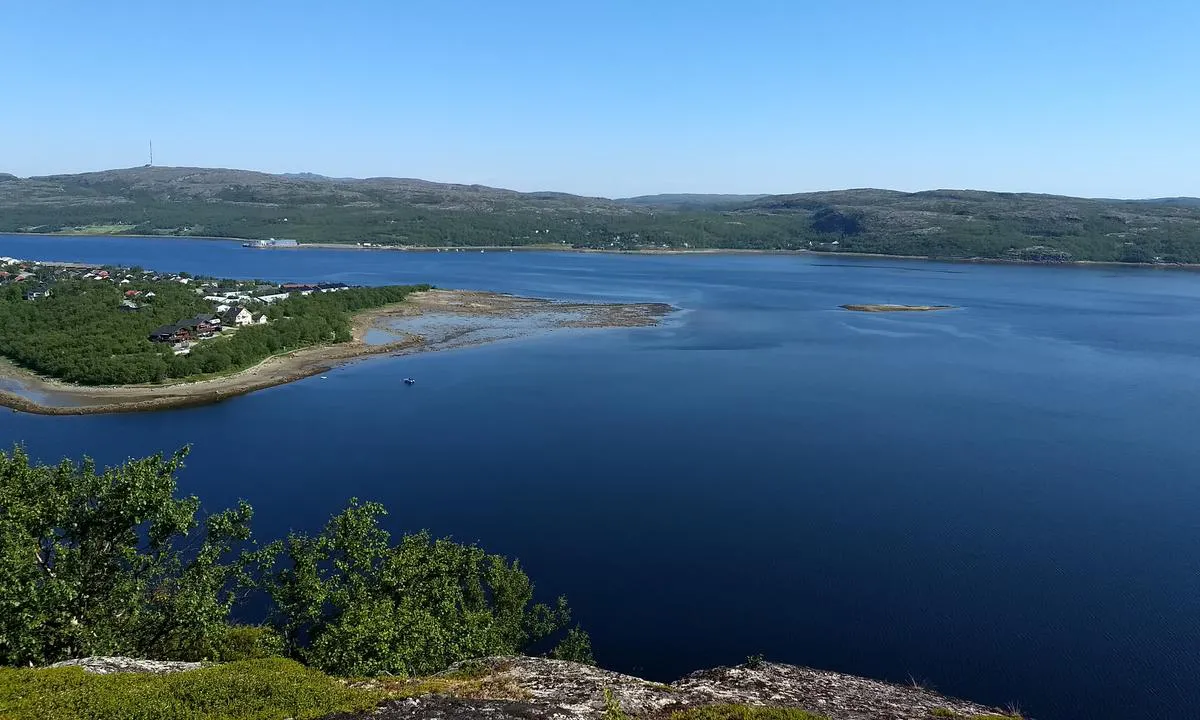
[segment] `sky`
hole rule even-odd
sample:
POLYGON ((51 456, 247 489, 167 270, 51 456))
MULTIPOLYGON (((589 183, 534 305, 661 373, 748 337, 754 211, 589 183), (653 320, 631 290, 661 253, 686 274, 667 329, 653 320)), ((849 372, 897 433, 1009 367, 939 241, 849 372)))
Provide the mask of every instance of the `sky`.
POLYGON ((392 176, 615 197, 665 192, 780 193, 856 187, 908 190, 952 188, 1045 192, 1094 197, 1200 196, 1200 4, 1192 0, 941 0, 808 2, 804 0, 556 0, 442 0, 238 1, 0 0, 0 171, 24 176, 126 167, 145 164, 151 139, 158 165, 220 167, 358 177, 392 176))

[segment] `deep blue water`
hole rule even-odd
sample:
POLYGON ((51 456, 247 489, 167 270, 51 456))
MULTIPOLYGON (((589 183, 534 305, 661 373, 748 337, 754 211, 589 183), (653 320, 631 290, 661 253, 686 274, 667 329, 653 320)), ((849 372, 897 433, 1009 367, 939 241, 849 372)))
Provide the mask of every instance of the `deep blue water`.
POLYGON ((1186 718, 1200 700, 1200 275, 1163 271, 993 266, 781 256, 643 257, 539 253, 402 254, 353 251, 254 251, 215 241, 0 236, 0 255, 126 264, 244 278, 361 283, 422 282, 560 298, 667 301, 685 310, 661 328, 577 331, 426 355, 366 361, 311 379, 202 408, 151 414, 57 418, 0 412, 0 445, 21 441, 43 460, 87 453, 104 462, 194 444, 181 485, 216 510, 244 497, 255 506, 260 535, 316 528, 351 495, 386 502, 394 531, 427 528, 520 558, 547 597, 566 592, 605 666, 666 681, 698 667, 740 662, 747 654, 899 681, 916 678, 943 692, 997 704, 1014 701, 1037 718, 1186 718), (963 309, 937 314, 865 315, 837 310, 845 302, 940 303, 963 309))

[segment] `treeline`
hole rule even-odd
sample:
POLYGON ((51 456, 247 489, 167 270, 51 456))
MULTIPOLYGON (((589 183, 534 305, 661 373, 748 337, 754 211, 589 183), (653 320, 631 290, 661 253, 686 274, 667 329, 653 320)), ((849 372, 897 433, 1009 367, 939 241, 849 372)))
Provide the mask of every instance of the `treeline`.
POLYGON ((105 282, 67 281, 52 284, 52 296, 34 301, 24 301, 21 286, 14 284, 0 288, 0 355, 43 375, 85 385, 137 384, 238 370, 250 366, 271 355, 319 344, 348 342, 351 338, 351 312, 401 301, 412 292, 429 288, 423 285, 362 288, 290 298, 267 308, 269 324, 244 327, 194 344, 190 354, 176 356, 169 344, 149 342, 149 333, 157 327, 176 323, 201 313, 212 313, 212 304, 201 299, 190 287, 172 282, 137 283, 119 286, 105 282), (139 300, 142 309, 130 313, 120 310, 127 288, 155 292, 153 300, 139 300))
POLYGON ((73 657, 123 655, 143 658, 224 661, 283 654, 337 675, 425 675, 461 660, 549 646, 555 658, 591 661, 590 639, 579 627, 572 627, 565 597, 549 605, 534 602, 534 586, 518 563, 471 546, 419 533, 394 541, 380 523, 383 507, 353 500, 316 535, 297 533, 270 542, 258 543, 251 533, 252 508, 246 504, 201 518, 197 497, 176 497, 176 476, 186 452, 131 461, 102 471, 91 462, 37 465, 19 448, 0 455, 0 626, 0 665, 41 665, 73 657), (232 624, 250 594, 269 599, 268 619, 261 627, 232 624))
POLYGON ((807 247, 807 241, 820 236, 792 218, 760 214, 732 217, 710 212, 621 212, 610 209, 532 211, 515 205, 486 211, 405 205, 385 209, 341 206, 262 206, 214 203, 153 201, 138 207, 109 208, 98 214, 95 207, 54 208, 55 212, 36 206, 5 209, 0 220, 0 232, 15 232, 35 228, 42 232, 53 232, 87 225, 122 224, 133 226, 124 234, 203 236, 239 238, 285 237, 305 242, 362 243, 421 246, 520 246, 545 244, 572 247, 600 247, 645 245, 706 248, 739 247, 777 249, 807 247))
POLYGON ((1071 259, 1140 263, 1159 262, 1200 262, 1200 212, 1194 217, 1144 215, 1135 227, 1105 206, 1086 212, 1050 209, 1026 213, 1010 210, 989 213, 986 204, 969 213, 914 209, 911 216, 894 219, 888 207, 811 204, 811 208, 676 209, 657 211, 606 208, 537 210, 500 204, 487 210, 408 205, 390 207, 255 205, 149 200, 137 206, 99 209, 94 206, 53 207, 25 206, 3 210, 0 232, 38 228, 46 233, 92 224, 130 224, 126 233, 245 238, 286 237, 306 242, 369 243, 416 246, 548 246, 629 250, 655 248, 806 250, 961 258, 1010 258, 1026 248, 1043 246, 1070 254, 1071 259))

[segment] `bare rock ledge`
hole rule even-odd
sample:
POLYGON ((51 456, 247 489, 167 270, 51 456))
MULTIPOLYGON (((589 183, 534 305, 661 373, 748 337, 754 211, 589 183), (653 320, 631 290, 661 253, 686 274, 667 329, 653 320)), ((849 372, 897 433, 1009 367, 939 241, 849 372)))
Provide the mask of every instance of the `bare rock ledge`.
MULTIPOLYGON (((1002 710, 942 696, 929 690, 785 664, 763 663, 698 671, 668 685, 566 661, 521 656, 489 658, 462 663, 432 679, 447 679, 440 691, 386 702, 370 713, 329 716, 328 720, 605 720, 612 705, 637 720, 665 720, 674 711, 696 706, 734 704, 800 708, 836 720, 932 720, 940 715, 963 718, 1002 715, 1002 710)), ((51 667, 78 666, 91 673, 169 673, 199 669, 200 663, 143 660, 120 657, 91 657, 57 663, 51 667)), ((384 679, 362 683, 404 690, 384 679)), ((415 684, 430 684, 428 678, 415 684)))
MULTIPOLYGON (((934 709, 964 718, 1003 713, 998 709, 942 696, 931 691, 791 665, 764 662, 753 666, 723 667, 696 672, 667 685, 571 662, 529 657, 503 657, 474 661, 470 667, 484 666, 479 682, 466 691, 388 701, 371 714, 338 716, 336 720, 476 720, 604 720, 608 706, 606 691, 622 712, 634 718, 660 720, 683 708, 716 704, 741 704, 800 708, 836 720, 932 720, 934 709)), ((444 675, 454 675, 454 667, 444 675)))
POLYGON ((187 671, 198 669, 203 665, 197 662, 161 661, 137 659, 115 656, 113 657, 91 657, 68 660, 56 663, 49 667, 62 667, 77 666, 82 668, 86 672, 98 674, 123 673, 152 673, 156 674, 187 671))

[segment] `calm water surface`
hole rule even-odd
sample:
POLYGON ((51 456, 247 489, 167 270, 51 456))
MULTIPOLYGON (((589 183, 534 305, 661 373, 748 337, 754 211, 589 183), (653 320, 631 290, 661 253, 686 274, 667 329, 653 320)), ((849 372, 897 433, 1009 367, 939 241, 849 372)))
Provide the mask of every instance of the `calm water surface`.
POLYGON ((570 299, 664 301, 685 309, 662 328, 566 332, 468 349, 360 363, 311 379, 207 407, 154 414, 56 418, 0 412, 0 443, 24 442, 41 459, 89 454, 104 462, 194 444, 181 484, 215 510, 244 497, 254 505, 261 535, 316 528, 351 495, 386 502, 394 531, 426 528, 521 558, 545 595, 568 593, 605 666, 666 681, 696 668, 739 662, 748 654, 905 682, 913 677, 947 693, 998 704, 1014 701, 1038 718, 1190 718, 1200 700, 1200 276, 1184 272, 993 266, 769 256, 638 257, 537 253, 400 254, 353 251, 249 251, 229 242, 0 236, 0 255, 125 264, 243 278, 372 284, 414 282, 570 299), (864 315, 835 309, 845 302, 948 303, 963 309, 938 314, 864 315))

